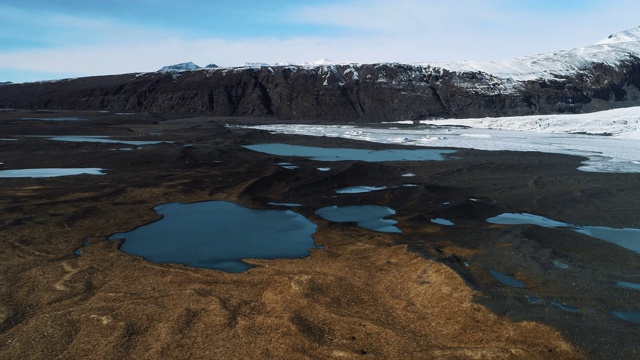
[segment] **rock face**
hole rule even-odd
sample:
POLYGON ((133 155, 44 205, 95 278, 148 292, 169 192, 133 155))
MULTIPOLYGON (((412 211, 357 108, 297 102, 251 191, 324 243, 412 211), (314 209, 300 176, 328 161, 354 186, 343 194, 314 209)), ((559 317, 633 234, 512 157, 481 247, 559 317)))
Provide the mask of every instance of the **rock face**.
POLYGON ((613 108, 640 105, 640 35, 640 28, 613 35, 594 46, 498 63, 456 63, 437 65, 412 65, 395 63, 375 64, 331 64, 270 66, 263 64, 248 64, 239 68, 198 67, 191 63, 178 64, 159 72, 92 77, 55 81, 6 85, 0 88, 0 108, 75 110, 104 110, 130 112, 147 111, 179 116, 188 115, 275 117, 286 119, 319 119, 327 121, 379 121, 433 118, 507 116, 572 112, 589 112, 613 108))

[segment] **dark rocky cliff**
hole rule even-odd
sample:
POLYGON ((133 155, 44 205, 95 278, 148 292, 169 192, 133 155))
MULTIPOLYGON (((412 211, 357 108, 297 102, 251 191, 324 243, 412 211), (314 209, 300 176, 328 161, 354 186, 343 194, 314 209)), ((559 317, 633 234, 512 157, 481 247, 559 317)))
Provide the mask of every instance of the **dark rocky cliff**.
POLYGON ((612 108, 640 105, 640 58, 632 56, 615 66, 595 63, 571 76, 557 77, 553 80, 517 81, 505 88, 508 81, 482 72, 455 72, 435 67, 400 64, 324 65, 314 67, 294 66, 267 66, 252 68, 217 68, 178 72, 162 72, 90 77, 44 82, 5 85, 0 88, 0 108, 68 110, 104 110, 122 112, 155 112, 178 116, 189 115, 274 117, 283 119, 341 121, 387 121, 431 118, 505 116, 567 112, 588 112, 612 108))

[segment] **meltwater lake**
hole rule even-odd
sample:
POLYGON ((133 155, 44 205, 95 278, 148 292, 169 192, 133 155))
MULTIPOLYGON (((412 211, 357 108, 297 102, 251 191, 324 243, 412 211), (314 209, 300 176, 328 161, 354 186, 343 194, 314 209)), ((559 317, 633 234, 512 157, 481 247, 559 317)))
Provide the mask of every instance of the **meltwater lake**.
POLYGON ((301 258, 310 255, 309 249, 318 248, 312 236, 316 232, 317 226, 303 216, 290 210, 266 210, 250 209, 234 203, 223 201, 210 201, 194 203, 170 203, 157 206, 153 209, 164 218, 127 232, 117 233, 110 236, 110 240, 125 239, 120 249, 127 253, 160 263, 177 263, 195 267, 238 273, 252 268, 243 259, 257 258, 263 259, 301 258))
POLYGON ((270 154, 270 155, 306 157, 312 160, 323 161, 357 161, 374 162, 397 161, 440 161, 445 160, 445 155, 455 153, 455 150, 432 149, 398 149, 374 150, 343 148, 325 148, 275 143, 246 145, 245 148, 255 151, 270 154))

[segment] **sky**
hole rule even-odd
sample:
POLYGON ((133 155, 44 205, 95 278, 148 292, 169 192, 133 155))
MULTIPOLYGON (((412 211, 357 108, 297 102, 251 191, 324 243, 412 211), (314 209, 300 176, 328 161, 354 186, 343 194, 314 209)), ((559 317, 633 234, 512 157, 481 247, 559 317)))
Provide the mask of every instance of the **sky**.
POLYGON ((590 45, 616 32, 640 26, 640 1, 632 0, 322 0, 315 1, 287 0, 0 0, 0 81, 22 82, 97 75, 155 71, 163 66, 191 61, 199 65, 240 66, 247 62, 278 63, 300 63, 329 59, 337 63, 366 63, 385 62, 424 63, 466 60, 495 61, 590 45))

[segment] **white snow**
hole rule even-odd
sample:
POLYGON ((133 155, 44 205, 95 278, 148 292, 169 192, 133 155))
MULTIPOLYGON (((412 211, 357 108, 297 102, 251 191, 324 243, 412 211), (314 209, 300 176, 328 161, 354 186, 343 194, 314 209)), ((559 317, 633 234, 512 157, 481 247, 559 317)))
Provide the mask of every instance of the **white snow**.
POLYGON ((193 71, 201 69, 202 68, 192 62, 184 62, 186 63, 181 63, 162 67, 159 71, 160 72, 174 72, 193 71))
MULTIPOLYGON (((542 132, 547 133, 578 133, 596 135, 609 135, 617 138, 634 139, 640 140, 640 107, 631 107, 584 114, 537 115, 513 117, 455 119, 435 120, 426 120, 420 121, 421 124, 430 125, 447 125, 466 126, 476 128, 542 132)), ((482 136, 479 134, 469 134, 468 136, 482 136)))
POLYGON ((303 63, 303 65, 322 66, 329 66, 334 65, 336 64, 332 61, 328 59, 323 58, 318 60, 317 60, 310 63, 303 63))
POLYGON ((271 66, 270 64, 261 62, 245 62, 243 66, 241 67, 248 68, 256 68, 267 67, 271 66))
POLYGON ((338 137, 382 143, 407 144, 418 146, 470 148, 486 150, 533 151, 576 155, 588 158, 579 169, 583 171, 603 172, 640 173, 640 131, 639 127, 640 107, 635 107, 588 114, 534 116, 478 119, 459 119, 424 121, 418 126, 382 128, 378 127, 373 128, 350 125, 264 125, 251 127, 280 133, 338 137), (471 128, 453 127, 444 125, 457 125, 472 126, 471 128), (610 133, 612 136, 588 135, 583 133, 596 134, 610 133))
MULTIPOLYGON (((629 30, 610 35, 607 39, 600 41, 594 45, 532 56, 526 56, 503 61, 466 61, 424 64, 417 64, 427 67, 441 68, 457 72, 464 72, 483 73, 490 76, 496 87, 496 91, 505 92, 516 90, 519 86, 519 81, 546 79, 555 79, 561 81, 563 76, 572 76, 590 67, 597 62, 615 66, 626 60, 631 60, 635 57, 640 56, 640 27, 629 30)), ((462 82, 457 85, 473 88, 476 84, 462 82)), ((482 88, 477 91, 488 91, 482 88)))
POLYGON ((595 44, 608 44, 621 42, 638 41, 640 40, 640 27, 616 33, 611 35, 607 38, 595 44))

